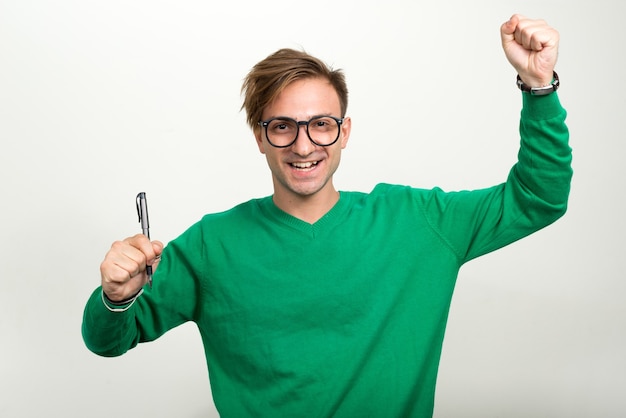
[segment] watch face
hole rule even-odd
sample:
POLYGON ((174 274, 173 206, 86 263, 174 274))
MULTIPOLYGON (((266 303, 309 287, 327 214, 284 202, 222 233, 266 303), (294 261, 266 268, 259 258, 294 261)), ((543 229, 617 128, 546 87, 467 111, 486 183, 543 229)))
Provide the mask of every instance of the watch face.
POLYGON ((529 92, 533 95, 545 95, 553 92, 557 90, 556 89, 554 85, 538 88, 531 88, 529 92))

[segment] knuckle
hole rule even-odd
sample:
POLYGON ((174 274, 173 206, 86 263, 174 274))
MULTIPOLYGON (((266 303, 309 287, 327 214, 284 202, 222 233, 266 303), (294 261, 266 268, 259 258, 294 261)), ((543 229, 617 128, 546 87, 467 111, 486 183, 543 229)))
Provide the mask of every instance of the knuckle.
POLYGON ((112 243, 111 248, 113 250, 119 250, 125 246, 127 244, 123 241, 121 241, 117 240, 112 243))

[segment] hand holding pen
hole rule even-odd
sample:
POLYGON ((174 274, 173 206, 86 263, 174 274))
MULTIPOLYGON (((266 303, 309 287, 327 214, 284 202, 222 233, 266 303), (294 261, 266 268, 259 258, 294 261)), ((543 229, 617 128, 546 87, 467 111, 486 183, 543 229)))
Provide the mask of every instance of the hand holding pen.
MULTIPOLYGON (((158 264, 164 245, 159 241, 150 241, 149 234, 149 227, 147 215, 147 206, 145 206, 145 194, 143 194, 145 220, 142 224, 142 233, 113 243, 100 266, 102 289, 107 298, 111 301, 116 302, 124 301, 136 295, 146 283, 151 283, 151 276, 158 264)), ((138 209, 141 223, 142 217, 141 192, 137 197, 138 209)))

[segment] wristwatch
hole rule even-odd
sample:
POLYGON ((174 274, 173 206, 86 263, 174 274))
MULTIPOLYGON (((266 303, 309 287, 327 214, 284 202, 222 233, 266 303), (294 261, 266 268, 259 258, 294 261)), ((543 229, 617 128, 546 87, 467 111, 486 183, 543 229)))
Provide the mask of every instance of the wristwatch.
POLYGON ((555 92, 559 88, 560 84, 559 78, 557 73, 553 70, 553 80, 551 84, 547 86, 539 87, 531 87, 525 84, 521 79, 519 75, 517 75, 517 85, 521 91, 528 93, 532 95, 546 95, 555 92))

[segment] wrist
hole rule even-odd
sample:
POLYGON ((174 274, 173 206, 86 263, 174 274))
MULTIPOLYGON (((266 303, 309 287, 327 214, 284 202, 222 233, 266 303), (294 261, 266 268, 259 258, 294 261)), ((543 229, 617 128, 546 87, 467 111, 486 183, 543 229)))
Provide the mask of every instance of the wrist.
POLYGON ((103 290, 101 290, 101 298, 104 305, 109 311, 114 312, 123 312, 131 308, 136 301, 143 292, 143 287, 138 292, 129 298, 119 301, 115 301, 109 298, 103 290))
POLYGON ((522 79, 518 73, 517 77, 516 84, 521 91, 533 95, 546 95, 554 92, 558 89, 560 85, 560 81, 557 73, 553 70, 553 77, 551 82, 545 85, 538 87, 526 84, 522 79))

